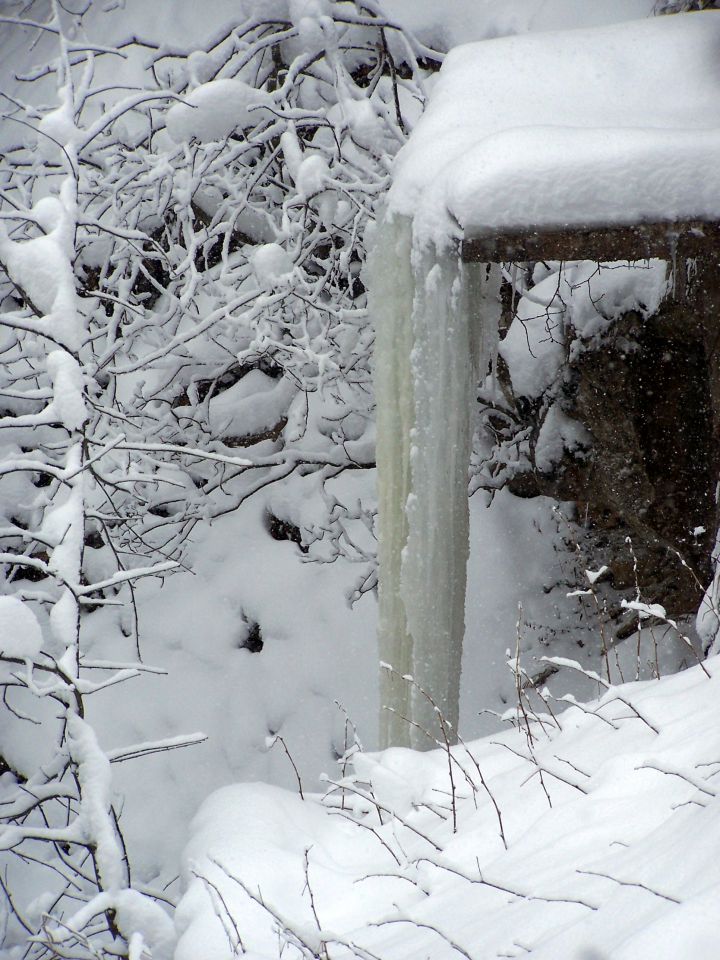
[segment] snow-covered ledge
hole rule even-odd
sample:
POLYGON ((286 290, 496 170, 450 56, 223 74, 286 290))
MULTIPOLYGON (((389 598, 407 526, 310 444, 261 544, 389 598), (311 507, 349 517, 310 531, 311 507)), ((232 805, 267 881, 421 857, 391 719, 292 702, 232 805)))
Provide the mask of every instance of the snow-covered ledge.
POLYGON ((394 669, 381 671, 381 745, 432 746, 432 739, 445 737, 440 716, 456 731, 463 634, 468 529, 467 480, 474 386, 494 353, 497 331, 500 260, 538 259, 503 249, 504 238, 514 237, 521 251, 525 234, 570 238, 569 253, 555 259, 634 259, 647 256, 676 257, 674 224, 683 221, 685 238, 697 239, 696 223, 720 220, 720 85, 715 67, 720 35, 720 14, 708 12, 644 20, 610 27, 506 38, 454 48, 446 59, 427 110, 397 161, 385 219, 380 226, 370 276, 371 307, 377 328, 376 367, 380 533, 380 659, 394 669), (608 241, 607 229, 632 242, 625 254, 598 255, 590 240, 608 241), (661 249, 653 254, 646 246, 657 241, 661 249))

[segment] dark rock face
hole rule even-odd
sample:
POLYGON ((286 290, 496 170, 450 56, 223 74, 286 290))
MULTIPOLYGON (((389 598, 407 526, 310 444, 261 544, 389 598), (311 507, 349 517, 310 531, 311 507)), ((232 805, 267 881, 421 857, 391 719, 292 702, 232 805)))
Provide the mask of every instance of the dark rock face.
MULTIPOLYGON (((587 501, 590 517, 600 529, 609 527, 632 538, 639 566, 638 577, 644 588, 676 613, 689 613, 697 607, 700 598, 691 570, 704 583, 709 582, 711 537, 715 529, 714 473, 712 469, 712 407, 709 369, 702 340, 688 340, 686 330, 675 330, 659 316, 638 327, 637 318, 629 315, 621 319, 604 349, 583 354, 578 367, 576 414, 594 437, 593 453, 580 477, 578 496, 587 501), (679 552, 692 569, 683 567, 675 551, 679 552)), ((617 584, 620 571, 617 559, 613 565, 617 584)))
MULTIPOLYGON (((529 469, 510 478, 509 487, 520 496, 542 494, 577 503, 577 515, 593 557, 610 567, 617 591, 633 590, 638 582, 645 602, 661 602, 672 616, 695 613, 711 576, 711 553, 719 518, 715 492, 720 469, 720 367, 717 356, 720 340, 720 288, 718 267, 713 263, 700 264, 693 284, 682 283, 683 295, 666 301, 656 315, 646 320, 633 311, 617 318, 600 341, 573 351, 571 334, 563 385, 556 399, 565 414, 581 423, 592 437, 591 449, 581 458, 568 454, 548 473, 534 468, 530 441, 529 469)), ((521 402, 515 404, 520 420, 537 436, 543 411, 536 407, 527 410, 521 402)))

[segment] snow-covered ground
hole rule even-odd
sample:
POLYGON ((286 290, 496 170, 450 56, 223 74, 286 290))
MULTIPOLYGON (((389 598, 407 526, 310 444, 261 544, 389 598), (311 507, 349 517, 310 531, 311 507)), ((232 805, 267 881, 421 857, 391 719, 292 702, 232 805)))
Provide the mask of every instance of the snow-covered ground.
MULTIPOLYGON (((345 560, 315 564, 295 543, 270 537, 267 510, 310 531, 320 498, 311 476, 293 479, 214 522, 196 525, 186 559, 190 571, 137 584, 143 661, 161 670, 99 693, 88 703, 88 718, 109 755, 134 876, 180 898, 178 960, 214 960, 245 951, 249 957, 303 956, 381 958, 537 956, 549 960, 709 960, 718 954, 717 800, 713 777, 720 766, 718 663, 661 680, 614 688, 594 705, 500 734, 499 714, 516 709, 516 678, 510 668, 519 649, 524 670, 535 676, 549 652, 598 670, 601 645, 591 602, 574 592, 588 585, 549 500, 522 500, 500 491, 488 508, 479 494, 471 500, 468 586, 459 729, 469 746, 420 755, 402 750, 354 754, 345 789, 317 796, 319 776, 342 777, 342 758, 358 737, 370 752, 377 744, 379 709, 375 597, 368 593, 351 608, 346 600, 361 569, 345 560), (195 746, 122 760, 124 747, 197 733, 195 746), (181 852, 198 808, 180 880, 181 852), (295 766, 306 796, 299 799, 295 766)), ((560 0, 455 1, 448 10, 433 1, 385 0, 389 13, 444 50, 463 40, 612 22, 651 14, 654 0, 613 0, 599 5, 560 0)), ((230 0, 211 4, 200 27, 196 4, 128 1, 107 11, 107 42, 122 36, 130 19, 137 31, 163 35, 167 43, 202 43, 236 13, 230 0)), ((258 369, 251 406, 244 379, 214 401, 213 424, 230 436, 243 436, 276 419, 261 407, 273 407, 278 391, 258 369)), ((119 650, 116 614, 107 607, 87 616, 88 655, 98 660, 133 658, 133 642, 119 650)), ((674 639, 655 656, 652 638, 644 638, 641 675, 670 672, 687 660, 687 651, 674 639)), ((553 697, 594 695, 598 685, 583 672, 564 667, 547 680, 553 697)), ((365 470, 343 475, 335 490, 347 503, 374 501, 374 474, 365 470)), ((3 741, 43 757, 34 729, 14 717, 2 717, 3 741)), ((634 676, 635 648, 631 639, 617 652, 619 668, 634 676)), ((23 902, 37 896, 35 872, 12 892, 23 902)), ((6 63, 26 54, 8 41, 6 63)), ((238 110, 247 106, 236 87, 238 110)), ((39 897, 33 916, 47 906, 39 897)))
POLYGON ((294 794, 265 784, 241 784, 221 790, 206 801, 195 819, 184 863, 185 895, 175 918, 180 939, 176 960, 224 960, 241 952, 254 958, 295 957, 419 958, 484 960, 528 956, 549 960, 715 960, 720 936, 718 846, 720 839, 720 665, 714 660, 665 679, 610 687, 593 703, 568 709, 562 716, 516 714, 516 729, 468 744, 423 754, 395 747, 380 754, 356 754, 346 778, 336 771, 324 797, 294 794))
MULTIPOLYGON (((311 563, 293 542, 273 540, 267 531, 264 503, 254 502, 198 533, 188 559, 193 571, 168 578, 161 589, 149 581, 138 585, 142 655, 146 664, 162 668, 163 674, 146 674, 123 687, 109 688, 90 701, 91 718, 103 747, 111 751, 136 743, 201 732, 208 738, 194 747, 114 763, 114 783, 123 800, 122 826, 137 869, 146 880, 173 878, 191 817, 204 798, 216 788, 238 781, 263 781, 291 788, 295 783, 294 772, 281 744, 271 745, 276 734, 283 738, 309 790, 316 790, 319 776, 334 769, 337 756, 344 754, 347 714, 366 748, 376 747, 379 712, 375 597, 370 593, 350 607, 346 597, 358 570, 342 559, 330 564, 311 563), (260 625, 263 645, 258 653, 242 647, 250 622, 260 625)), ((518 604, 522 605, 521 647, 524 666, 533 674, 543 667, 537 659, 549 650, 600 669, 600 643, 596 622, 568 592, 578 584, 572 553, 562 546, 550 500, 521 500, 503 491, 488 509, 479 495, 471 499, 471 547, 461 699, 461 734, 468 739, 499 729, 497 717, 515 702, 515 682, 505 653, 516 651, 518 604)), ((89 652, 97 659, 120 656, 117 646, 103 642, 105 613, 98 611, 88 621, 96 638, 89 652)), ((587 681, 569 675, 552 681, 554 693, 588 691, 587 681)), ((365 473, 344 490, 364 498, 371 496, 374 478, 365 473)), ((302 491, 299 484, 285 493, 300 520, 302 491)), ((671 668, 677 667, 677 656, 670 651, 671 668)))
MULTIPOLYGON (((366 749, 376 749, 379 712, 375 599, 371 593, 350 607, 345 597, 358 571, 342 559, 330 564, 310 563, 293 542, 272 540, 266 528, 264 504, 254 502, 199 533, 189 557, 193 572, 174 575, 159 589, 151 582, 138 584, 143 660, 164 670, 162 675, 147 674, 127 685, 107 689, 90 701, 90 716, 104 749, 117 752, 131 744, 196 733, 208 738, 195 746, 113 763, 114 785, 123 800, 121 821, 136 871, 147 882, 173 880, 194 811, 213 790, 236 782, 259 781, 294 789, 297 777, 277 735, 283 738, 307 791, 316 791, 321 775, 335 771, 338 759, 355 740, 347 715, 366 749), (250 622, 259 623, 264 646, 256 653, 242 647, 250 622)), ((547 665, 540 659, 549 653, 582 662, 589 669, 601 670, 601 638, 592 598, 567 595, 588 583, 563 539, 551 500, 520 500, 505 490, 487 508, 479 494, 471 499, 471 538, 461 692, 460 733, 466 741, 501 729, 499 717, 516 703, 515 678, 507 662, 516 660, 519 616, 521 667, 534 676, 547 665)), ((593 684, 581 674, 563 670, 547 680, 553 696, 592 696, 593 684)), ((684 645, 668 630, 660 645, 660 673, 673 671, 689 657, 684 645)), ((625 678, 635 676, 635 639, 618 648, 618 662, 625 678)), ((98 610, 93 658, 118 656, 120 651, 103 642, 103 613, 98 610)), ((344 493, 365 497, 372 495, 373 477, 364 472, 344 493)), ((642 675, 650 675, 653 646, 649 631, 643 631, 642 675)), ((289 489, 285 495, 301 518, 301 488, 289 489)))

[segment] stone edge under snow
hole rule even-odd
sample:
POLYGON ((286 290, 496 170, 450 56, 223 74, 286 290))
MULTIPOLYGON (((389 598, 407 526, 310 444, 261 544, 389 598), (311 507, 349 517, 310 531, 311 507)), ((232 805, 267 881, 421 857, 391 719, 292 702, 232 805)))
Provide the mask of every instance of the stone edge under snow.
POLYGON ((442 242, 445 237, 530 226, 556 226, 680 218, 715 218, 720 216, 720 168, 715 160, 720 149, 720 82, 716 67, 720 45, 720 15, 712 11, 646 19, 608 26, 500 38, 458 46, 447 55, 426 111, 397 158, 389 210, 414 217, 416 237, 442 242))

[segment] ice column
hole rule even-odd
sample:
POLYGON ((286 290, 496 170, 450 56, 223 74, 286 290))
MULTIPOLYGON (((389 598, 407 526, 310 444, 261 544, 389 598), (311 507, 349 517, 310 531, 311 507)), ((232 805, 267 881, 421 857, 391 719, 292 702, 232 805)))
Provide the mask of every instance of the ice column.
MULTIPOLYGON (((408 538, 408 525, 405 507, 410 491, 410 444, 414 417, 413 382, 411 364, 414 283, 411 264, 412 243, 411 222, 406 218, 397 217, 381 224, 378 229, 378 239, 370 265, 370 301, 376 323, 375 370, 377 412, 377 441, 379 532, 378 556, 380 571, 379 626, 378 631, 380 660, 390 664, 401 676, 413 671, 412 649, 401 591, 402 554, 408 538)), ((382 668, 380 674, 380 745, 410 745, 410 726, 404 718, 409 716, 409 685, 382 668)))
MULTIPOLYGON (((496 265, 461 265, 454 243, 439 251, 434 245, 421 249, 413 245, 411 221, 397 216, 382 223, 370 271, 371 303, 377 326, 375 362, 378 430, 380 605, 379 636, 380 658, 401 674, 409 674, 432 698, 447 721, 457 730, 469 531, 467 475, 472 435, 472 417, 478 373, 485 370, 497 338, 499 269, 496 265)), ((381 670, 380 745, 407 745, 424 749, 434 745, 422 730, 439 737, 437 713, 416 687, 381 670)))

